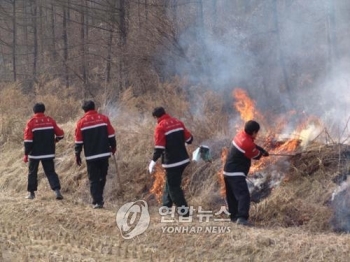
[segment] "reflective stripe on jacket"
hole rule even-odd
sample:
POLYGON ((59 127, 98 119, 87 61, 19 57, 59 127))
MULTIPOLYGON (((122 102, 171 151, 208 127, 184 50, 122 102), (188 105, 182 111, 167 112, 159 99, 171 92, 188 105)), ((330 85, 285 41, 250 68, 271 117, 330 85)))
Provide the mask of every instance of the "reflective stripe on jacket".
POLYGON ((55 157, 55 135, 58 139, 62 139, 64 136, 64 131, 56 124, 55 120, 48 116, 43 113, 36 113, 27 123, 24 132, 24 145, 25 155, 28 155, 30 159, 49 159, 55 157))
POLYGON ((89 110, 91 111, 86 112, 82 118, 78 122, 76 126, 75 133, 75 152, 79 154, 84 147, 84 153, 86 160, 91 160, 110 157, 111 155, 111 149, 116 147, 115 131, 110 122, 109 118, 107 116, 98 113, 94 110, 89 110))
POLYGON ((246 177, 248 173, 251 165, 251 159, 259 158, 261 156, 261 152, 257 148, 253 138, 245 132, 241 131, 236 135, 232 141, 232 145, 226 159, 226 162, 224 168, 224 175, 228 175, 228 176, 240 174, 240 176, 243 172, 246 177))
POLYGON ((190 132, 189 132, 181 121, 175 118, 171 117, 167 114, 165 114, 158 119, 158 123, 155 129, 154 134, 154 140, 155 144, 154 149, 153 160, 156 161, 160 157, 162 157, 162 166, 165 168, 170 168, 180 166, 189 163, 190 161, 185 144, 186 143, 190 144, 192 142, 193 138, 190 132))

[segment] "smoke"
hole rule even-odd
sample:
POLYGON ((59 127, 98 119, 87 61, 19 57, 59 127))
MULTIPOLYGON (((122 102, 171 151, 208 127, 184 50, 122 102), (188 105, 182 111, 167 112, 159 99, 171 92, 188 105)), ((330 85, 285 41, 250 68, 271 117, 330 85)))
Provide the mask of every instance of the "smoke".
POLYGON ((312 141, 318 137, 323 131, 321 127, 314 124, 311 124, 305 129, 300 132, 299 137, 301 139, 301 143, 300 146, 302 149, 303 150, 306 148, 310 141, 312 141))
MULTIPOLYGON (((228 107, 232 109, 232 90, 238 87, 246 90, 249 95, 256 103, 257 109, 263 113, 269 112, 269 122, 278 125, 279 116, 289 123, 281 132, 290 136, 299 125, 309 119, 318 119, 319 121, 310 120, 300 134, 302 141, 301 147, 305 148, 309 143, 319 136, 322 131, 332 137, 333 142, 349 143, 350 101, 349 75, 350 67, 350 40, 348 32, 350 2, 343 0, 335 1, 325 0, 265 1, 245 1, 200 1, 203 5, 203 21, 194 19, 186 24, 186 17, 198 16, 198 2, 182 7, 178 7, 177 19, 186 25, 178 28, 177 40, 182 51, 182 56, 165 57, 166 62, 175 64, 172 74, 188 79, 190 85, 223 93, 228 107), (295 110, 295 114, 288 113, 295 110)), ((343 190, 333 199, 334 217, 333 221, 337 228, 350 232, 350 225, 346 221, 350 221, 348 190, 343 190)), ((229 121, 230 131, 236 131, 238 122, 241 126, 241 120, 234 113, 229 121)), ((261 176, 254 188, 266 188, 266 176, 261 176)), ((200 100, 192 102, 193 108, 199 108, 200 100)), ((281 175, 272 181, 280 181, 281 175)))
POLYGON ((203 7, 203 22, 199 18, 197 2, 191 5, 178 5, 177 10, 177 21, 192 21, 180 28, 177 37, 182 56, 165 57, 165 63, 173 67, 165 66, 166 70, 173 69, 172 74, 181 76, 189 80, 190 84, 224 93, 228 103, 232 103, 231 91, 238 86, 246 90, 257 103, 258 108, 283 114, 291 110, 296 110, 300 113, 295 116, 301 119, 306 115, 314 115, 319 117, 327 124, 338 128, 338 135, 345 126, 350 113, 349 102, 350 97, 348 72, 349 66, 348 50, 350 45, 345 33, 348 17, 345 11, 348 6, 344 1, 334 2, 334 9, 327 0, 309 1, 298 0, 294 1, 277 1, 277 17, 274 12, 274 1, 251 1, 247 3, 243 1, 202 1, 203 7), (198 19, 184 20, 195 15, 198 19), (332 23, 331 15, 333 15, 336 22, 332 23))
POLYGON ((238 85, 246 78, 246 74, 254 67, 254 61, 252 61, 251 56, 248 51, 242 50, 239 45, 243 37, 235 33, 235 30, 225 33, 219 38, 214 34, 210 32, 205 32, 199 28, 195 31, 200 31, 201 33, 193 33, 193 30, 188 30, 183 32, 180 37, 180 45, 187 51, 186 56, 188 60, 184 63, 181 60, 177 65, 177 74, 187 77, 191 83, 196 84, 200 83, 214 90, 218 90, 238 85))
POLYGON ((350 208, 349 210, 350 202, 350 190, 348 181, 345 180, 345 181, 341 183, 332 195, 332 199, 331 206, 333 210, 333 216, 331 220, 331 223, 333 230, 341 232, 345 232, 349 233, 350 231, 350 208))
POLYGON ((104 114, 108 116, 111 121, 115 121, 119 117, 121 113, 120 108, 119 109, 115 103, 116 102, 110 101, 106 101, 102 106, 100 110, 99 111, 104 114))
POLYGON ((154 133, 152 129, 155 123, 153 118, 151 117, 149 112, 141 113, 137 110, 133 110, 129 107, 124 105, 118 105, 115 101, 107 100, 101 106, 98 110, 99 112, 108 116, 112 124, 116 128, 116 133, 122 134, 124 132, 123 136, 126 137, 129 135, 137 135, 140 137, 149 138, 149 135, 154 133))
POLYGON ((312 103, 307 103, 304 97, 305 105, 305 110, 311 114, 319 116, 325 124, 333 136, 343 142, 344 142, 349 132, 350 106, 350 93, 349 88, 350 78, 348 74, 350 67, 343 64, 337 67, 337 71, 330 75, 319 80, 317 86, 318 87, 312 95, 309 91, 306 97, 312 97, 313 94, 315 98, 318 101, 316 105, 312 103))
POLYGON ((249 191, 251 196, 251 201, 257 203, 261 202, 261 201, 269 196, 274 188, 278 186, 282 181, 285 176, 285 173, 278 171, 277 172, 277 168, 278 168, 282 167, 276 164, 272 166, 274 167, 272 168, 276 168, 276 170, 272 170, 271 169, 267 171, 254 173, 251 177, 247 178, 247 182, 249 191))

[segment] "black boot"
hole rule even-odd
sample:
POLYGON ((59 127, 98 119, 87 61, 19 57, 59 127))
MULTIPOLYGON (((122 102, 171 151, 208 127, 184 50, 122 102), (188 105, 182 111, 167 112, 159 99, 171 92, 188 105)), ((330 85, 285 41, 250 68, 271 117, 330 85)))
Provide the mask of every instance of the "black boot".
POLYGON ((245 226, 251 226, 251 223, 246 219, 241 217, 237 219, 236 222, 237 224, 245 226))
POLYGON ((93 205, 93 208, 96 209, 100 209, 104 207, 104 202, 103 201, 98 203, 97 203, 93 205))
POLYGON ((63 198, 63 197, 59 189, 56 189, 55 191, 56 199, 58 200, 62 200, 63 198))
POLYGON ((24 198, 28 199, 32 199, 31 200, 35 198, 35 193, 33 192, 29 192, 29 194, 24 198))

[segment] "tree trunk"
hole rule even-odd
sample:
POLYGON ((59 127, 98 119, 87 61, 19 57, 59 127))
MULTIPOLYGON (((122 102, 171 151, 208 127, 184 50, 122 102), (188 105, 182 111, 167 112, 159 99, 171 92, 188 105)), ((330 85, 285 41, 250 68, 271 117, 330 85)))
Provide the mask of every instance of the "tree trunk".
POLYGON ((37 7, 36 0, 34 0, 32 3, 31 10, 32 8, 32 15, 33 33, 33 61, 32 76, 34 81, 36 80, 37 70, 38 49, 38 37, 37 18, 37 7))
POLYGON ((200 31, 204 30, 204 17, 203 2, 202 0, 198 0, 199 10, 198 9, 199 13, 199 24, 198 24, 200 29, 202 30, 200 31))
POLYGON ((16 81, 17 81, 17 76, 16 59, 16 48, 17 44, 16 39, 16 33, 17 29, 16 24, 16 0, 13 0, 12 5, 13 3, 12 16, 13 14, 12 21, 13 32, 12 43, 12 60, 13 76, 13 80, 16 81))
POLYGON ((212 0, 212 5, 213 19, 213 23, 214 27, 216 27, 217 21, 217 0, 212 0))
POLYGON ((126 12, 127 14, 126 4, 125 0, 118 0, 117 3, 118 4, 117 8, 119 11, 118 21, 119 27, 119 91, 124 90, 127 84, 126 85, 127 76, 126 67, 125 63, 126 63, 124 56, 126 47, 127 39, 127 33, 126 12))
POLYGON ((327 5, 327 36, 328 50, 328 54, 329 68, 332 73, 334 69, 334 67, 335 63, 336 64, 339 57, 339 56, 336 33, 336 22, 335 15, 334 0, 328 0, 327 5))
POLYGON ((84 98, 85 96, 85 95, 87 87, 87 78, 86 59, 86 50, 85 29, 86 31, 85 26, 86 23, 85 18, 85 9, 86 11, 84 4, 85 0, 81 0, 81 26, 80 30, 81 36, 81 58, 82 56, 81 62, 81 66, 83 83, 84 93, 84 98))
POLYGON ((144 0, 145 2, 144 1, 145 9, 145 17, 147 23, 148 20, 148 0, 144 0))
POLYGON ((294 107, 293 99, 291 89, 289 83, 289 79, 285 63, 284 55, 281 44, 281 38, 279 28, 279 20, 277 6, 277 0, 273 0, 273 15, 274 31, 276 32, 277 44, 278 58, 280 66, 281 67, 283 76, 284 84, 287 94, 287 102, 289 102, 289 106, 294 107))
POLYGON ((69 86, 69 77, 68 58, 68 33, 67 29, 68 11, 68 7, 64 6, 63 7, 63 42, 64 48, 63 53, 64 51, 64 62, 65 78, 66 88, 70 87, 69 86))
POLYGON ((137 5, 138 21, 138 26, 139 32, 142 27, 141 11, 141 0, 138 0, 137 5))
POLYGON ((39 15, 40 29, 39 33, 40 39, 40 57, 38 58, 43 58, 43 55, 45 50, 45 46, 46 46, 44 42, 45 37, 45 33, 43 25, 43 18, 44 16, 42 2, 40 1, 39 0, 40 4, 39 6, 36 0, 36 6, 38 6, 39 10, 39 15))
POLYGON ((110 83, 111 79, 111 66, 112 52, 113 38, 114 32, 113 25, 111 25, 110 28, 109 32, 109 36, 107 45, 108 45, 107 57, 106 74, 106 82, 109 83, 110 83))
POLYGON ((53 61, 57 61, 58 57, 57 56, 55 36, 55 13, 54 6, 52 3, 50 7, 51 9, 51 37, 52 53, 53 61))
MULTIPOLYGON (((26 65, 29 65, 30 63, 29 52, 30 54, 29 49, 28 26, 26 23, 23 28, 24 32, 24 36, 25 48, 24 47, 25 53, 26 65)), ((31 18, 28 18, 29 15, 30 17, 31 9, 28 13, 27 8, 28 5, 26 1, 23 1, 22 3, 22 7, 24 15, 24 19, 28 21, 30 21, 31 18)))
POLYGON ((124 46, 126 45, 127 37, 127 30, 126 15, 127 11, 126 7, 126 3, 125 0, 118 0, 119 18, 119 29, 120 35, 121 45, 124 46))
POLYGON ((114 27, 116 26, 117 22, 118 3, 118 0, 115 0, 111 2, 110 7, 113 11, 114 12, 111 12, 109 24, 109 32, 107 44, 107 51, 106 70, 106 83, 110 83, 111 79, 112 58, 112 50, 114 34, 114 27))

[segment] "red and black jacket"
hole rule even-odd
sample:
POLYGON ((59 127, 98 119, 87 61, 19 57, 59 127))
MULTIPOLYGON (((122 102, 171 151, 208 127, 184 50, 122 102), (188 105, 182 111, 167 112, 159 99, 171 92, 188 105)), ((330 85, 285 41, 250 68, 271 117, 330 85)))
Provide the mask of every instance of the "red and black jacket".
POLYGON ((24 150, 25 155, 28 155, 29 159, 35 159, 39 160, 44 159, 53 159, 55 156, 55 140, 58 141, 64 137, 64 131, 58 127, 55 121, 51 117, 47 116, 43 113, 36 113, 27 123, 24 132, 24 150))
POLYGON ((248 134, 244 131, 240 131, 233 139, 232 142, 232 146, 226 159, 226 162, 224 168, 224 175, 229 176, 247 176, 251 165, 251 159, 258 159, 262 156, 262 152, 260 151, 258 146, 254 142, 253 137, 248 134))
POLYGON ((154 135, 154 139, 155 143, 154 152, 152 160, 156 162, 159 157, 162 157, 162 166, 165 168, 170 168, 180 166, 186 164, 190 162, 189 156, 186 149, 185 143, 191 144, 193 140, 191 133, 189 132, 181 121, 175 118, 171 117, 167 114, 165 114, 158 119, 158 123, 155 129, 154 135))
POLYGON ((77 123, 75 131, 75 153, 80 155, 83 147, 86 161, 90 161, 103 158, 107 158, 111 156, 111 149, 116 148, 116 144, 115 131, 110 122, 109 118, 107 116, 98 113, 94 110, 90 110, 84 114, 84 115, 77 123))

